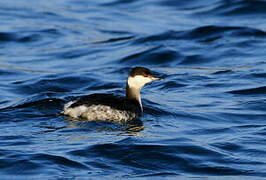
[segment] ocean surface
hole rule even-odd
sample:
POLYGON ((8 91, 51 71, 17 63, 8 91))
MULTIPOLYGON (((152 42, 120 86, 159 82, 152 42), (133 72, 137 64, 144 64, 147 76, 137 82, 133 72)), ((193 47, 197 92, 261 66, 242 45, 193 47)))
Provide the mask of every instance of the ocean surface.
POLYGON ((168 179, 208 179, 213 180, 230 179, 237 180, 264 179, 266 175, 266 0, 99 0, 95 1, 81 0, 32 1, 24 0, 15 1, 0 0, 0 175, 0 179, 168 179), (144 110, 144 116, 132 123, 126 124, 118 124, 107 122, 98 122, 78 121, 59 114, 66 102, 84 95, 95 93, 111 93, 124 95, 126 77, 133 66, 143 66, 151 69, 165 80, 147 85, 142 91, 144 110))

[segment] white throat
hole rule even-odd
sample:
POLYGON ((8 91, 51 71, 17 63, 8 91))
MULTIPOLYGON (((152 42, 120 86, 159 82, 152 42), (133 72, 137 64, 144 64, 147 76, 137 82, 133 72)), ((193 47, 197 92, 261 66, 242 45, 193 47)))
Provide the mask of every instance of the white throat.
POLYGON ((137 100, 139 102, 141 109, 142 113, 143 112, 143 108, 142 105, 140 92, 142 87, 147 83, 152 81, 149 77, 145 77, 140 75, 137 75, 133 77, 129 76, 127 83, 127 88, 126 93, 128 98, 137 100))

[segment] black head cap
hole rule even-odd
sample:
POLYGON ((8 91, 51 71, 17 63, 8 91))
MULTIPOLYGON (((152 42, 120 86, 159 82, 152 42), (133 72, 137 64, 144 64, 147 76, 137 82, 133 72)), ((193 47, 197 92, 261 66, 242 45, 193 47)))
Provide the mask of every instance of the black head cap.
POLYGON ((141 75, 145 77, 149 77, 153 75, 152 74, 151 72, 148 68, 142 67, 136 67, 132 68, 132 69, 130 73, 130 76, 133 77, 137 75, 141 75))

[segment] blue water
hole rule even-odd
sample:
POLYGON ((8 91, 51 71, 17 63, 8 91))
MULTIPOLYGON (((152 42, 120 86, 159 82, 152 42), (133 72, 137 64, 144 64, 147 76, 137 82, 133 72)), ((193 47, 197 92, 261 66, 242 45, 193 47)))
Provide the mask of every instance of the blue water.
POLYGON ((266 24, 266 1, 262 0, 140 0, 105 0, 93 1, 79 0, 35 1, 22 0, 18 1, 0 0, 0 175, 1 179, 123 179, 127 178, 144 179, 262 179, 266 176, 266 24), (78 121, 58 115, 64 103, 74 98, 91 93, 113 93, 123 95, 128 72, 132 66, 146 66, 165 79, 160 82, 155 82, 145 87, 142 91, 144 110, 144 116, 132 124, 117 124, 105 122, 94 122, 78 121))

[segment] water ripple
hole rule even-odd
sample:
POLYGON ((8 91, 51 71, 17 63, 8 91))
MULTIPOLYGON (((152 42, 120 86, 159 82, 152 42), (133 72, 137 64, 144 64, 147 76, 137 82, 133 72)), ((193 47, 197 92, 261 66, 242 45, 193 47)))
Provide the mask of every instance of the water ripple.
POLYGON ((26 0, 15 1, 1 0, 0 5, 1 24, 0 37, 0 145, 0 174, 2 179, 123 179, 127 178, 146 179, 154 178, 185 179, 189 178, 228 179, 264 179, 266 170, 265 136, 266 132, 265 114, 266 92, 265 80, 266 74, 266 55, 265 0, 225 0, 205 1, 193 0, 189 1, 157 0, 149 1, 131 0, 106 0, 96 1, 74 0, 64 0, 49 2, 37 0, 30 3, 26 0), (149 84, 142 89, 142 97, 144 116, 136 120, 125 124, 79 120, 65 117, 60 114, 65 103, 79 97, 93 93, 109 93, 124 95, 128 73, 133 66, 146 66, 164 80, 149 84))

